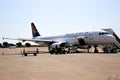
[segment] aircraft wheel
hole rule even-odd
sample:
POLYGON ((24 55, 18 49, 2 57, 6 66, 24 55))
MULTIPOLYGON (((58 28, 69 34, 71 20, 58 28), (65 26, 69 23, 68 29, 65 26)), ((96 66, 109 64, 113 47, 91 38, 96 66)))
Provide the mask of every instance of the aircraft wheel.
POLYGON ((35 56, 37 56, 37 53, 32 54, 35 56))
POLYGON ((27 56, 27 53, 24 53, 24 56, 27 56))
POLYGON ((98 53, 98 52, 97 48, 95 51, 94 49, 94 53, 98 53))

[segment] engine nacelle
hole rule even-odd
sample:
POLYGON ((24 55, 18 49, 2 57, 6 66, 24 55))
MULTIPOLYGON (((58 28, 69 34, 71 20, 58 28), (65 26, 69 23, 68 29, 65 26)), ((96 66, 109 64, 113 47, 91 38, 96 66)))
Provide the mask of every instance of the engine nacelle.
POLYGON ((60 53, 61 55, 61 53, 65 54, 65 50, 64 47, 65 47, 64 43, 54 43, 49 46, 49 51, 51 54, 56 53, 56 54, 60 53))
POLYGON ((58 48, 62 47, 60 45, 62 44, 59 43, 54 43, 49 46, 52 48, 56 48, 57 47, 58 48))

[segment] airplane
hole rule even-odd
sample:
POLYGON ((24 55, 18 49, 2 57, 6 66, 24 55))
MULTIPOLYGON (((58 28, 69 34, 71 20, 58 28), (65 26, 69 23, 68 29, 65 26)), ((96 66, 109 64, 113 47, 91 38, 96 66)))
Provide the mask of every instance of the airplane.
POLYGON ((50 36, 41 36, 36 27, 34 23, 32 21, 31 26, 32 30, 32 34, 33 38, 28 39, 22 38, 16 38, 18 39, 10 38, 5 38, 3 39, 19 40, 24 42, 25 41, 31 41, 36 43, 40 43, 38 44, 48 46, 48 49, 51 54, 54 53, 65 53, 65 49, 63 48, 68 48, 72 46, 72 47, 76 47, 87 46, 88 50, 90 48, 88 47, 94 46, 94 52, 97 53, 99 52, 97 48, 99 44, 100 45, 106 45, 110 44, 115 45, 120 48, 120 44, 114 44, 118 42, 115 37, 115 36, 110 33, 109 32, 104 30, 96 31, 80 32, 74 33, 70 33, 62 35, 50 36))

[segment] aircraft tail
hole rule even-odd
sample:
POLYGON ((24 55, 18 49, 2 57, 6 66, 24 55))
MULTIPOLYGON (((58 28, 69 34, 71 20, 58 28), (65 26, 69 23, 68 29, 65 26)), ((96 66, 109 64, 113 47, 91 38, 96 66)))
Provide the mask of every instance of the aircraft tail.
POLYGON ((33 38, 36 37, 41 36, 38 31, 34 23, 32 21, 31 26, 32 30, 32 34, 33 38))

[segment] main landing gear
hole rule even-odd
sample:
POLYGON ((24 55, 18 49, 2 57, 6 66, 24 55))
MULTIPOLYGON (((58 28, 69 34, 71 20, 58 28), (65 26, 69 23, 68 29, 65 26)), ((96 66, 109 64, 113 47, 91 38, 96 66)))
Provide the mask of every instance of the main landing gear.
MULTIPOLYGON (((98 53, 99 52, 96 45, 94 47, 94 53, 98 53)), ((88 54, 90 51, 89 51, 91 47, 92 46, 88 46, 87 49, 88 54)))
POLYGON ((96 45, 95 47, 94 45, 94 53, 98 53, 99 52, 96 45))
POLYGON ((65 54, 65 52, 66 52, 64 47, 58 47, 57 45, 54 47, 50 47, 49 51, 51 55, 52 54, 65 54))

